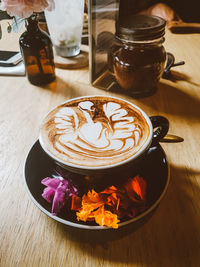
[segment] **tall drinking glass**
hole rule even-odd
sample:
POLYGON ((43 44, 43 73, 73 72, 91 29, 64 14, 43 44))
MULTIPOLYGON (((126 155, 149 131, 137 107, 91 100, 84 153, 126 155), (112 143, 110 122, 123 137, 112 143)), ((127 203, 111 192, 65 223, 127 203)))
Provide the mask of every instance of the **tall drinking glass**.
POLYGON ((45 11, 45 15, 50 35, 53 44, 57 55, 64 57, 72 57, 78 55, 80 52, 81 39, 82 33, 84 13, 84 0, 54 0, 55 4, 55 9, 51 11, 45 11))

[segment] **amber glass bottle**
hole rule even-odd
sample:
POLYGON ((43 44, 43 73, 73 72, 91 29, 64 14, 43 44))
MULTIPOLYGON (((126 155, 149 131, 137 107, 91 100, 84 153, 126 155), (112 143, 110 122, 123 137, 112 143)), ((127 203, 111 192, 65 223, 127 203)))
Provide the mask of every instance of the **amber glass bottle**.
POLYGON ((20 37, 19 41, 21 52, 23 56, 27 76, 30 82, 35 85, 39 85, 46 84, 52 82, 55 78, 55 68, 53 55, 52 44, 50 38, 47 33, 41 30, 38 26, 37 15, 33 15, 26 20, 26 30, 20 37))

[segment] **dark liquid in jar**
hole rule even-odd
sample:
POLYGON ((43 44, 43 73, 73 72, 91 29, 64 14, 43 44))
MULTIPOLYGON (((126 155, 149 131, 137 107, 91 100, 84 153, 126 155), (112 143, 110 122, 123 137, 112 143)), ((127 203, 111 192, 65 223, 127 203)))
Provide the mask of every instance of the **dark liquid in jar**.
POLYGON ((124 89, 136 94, 140 94, 151 91, 155 89, 156 91, 157 84, 163 73, 165 65, 166 57, 166 53, 164 47, 161 45, 149 45, 147 46, 127 46, 121 47, 115 50, 112 57, 113 65, 113 69, 115 78, 120 86, 124 89))

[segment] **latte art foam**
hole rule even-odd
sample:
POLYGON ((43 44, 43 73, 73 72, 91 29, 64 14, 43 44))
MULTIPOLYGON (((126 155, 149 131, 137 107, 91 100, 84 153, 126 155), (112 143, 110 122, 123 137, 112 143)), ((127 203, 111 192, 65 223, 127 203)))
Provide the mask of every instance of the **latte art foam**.
POLYGON ((41 131, 41 136, 42 142, 49 152, 61 160, 72 164, 91 167, 97 166, 103 166, 118 163, 132 156, 143 146, 149 135, 149 127, 145 119, 140 112, 135 108, 127 103, 114 98, 98 97, 93 97, 89 99, 86 98, 72 101, 60 106, 51 112, 47 117, 41 131))

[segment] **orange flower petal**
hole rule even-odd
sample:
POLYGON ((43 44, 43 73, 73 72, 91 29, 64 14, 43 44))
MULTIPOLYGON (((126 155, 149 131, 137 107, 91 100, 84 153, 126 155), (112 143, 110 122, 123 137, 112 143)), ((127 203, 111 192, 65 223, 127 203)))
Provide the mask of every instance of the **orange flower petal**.
POLYGON ((146 201, 146 182, 143 177, 137 176, 132 179, 129 179, 127 183, 124 186, 130 199, 136 202, 146 201))
POLYGON ((115 192, 119 190, 114 186, 111 186, 105 189, 105 190, 100 193, 102 194, 110 194, 115 192))
MULTIPOLYGON (((118 228, 118 223, 119 221, 118 216, 122 217, 126 216, 131 212, 133 217, 138 211, 139 213, 139 209, 133 208, 133 201, 139 203, 143 203, 146 199, 146 182, 141 176, 137 176, 129 180, 123 187, 119 189, 114 186, 111 186, 103 191, 99 193, 95 192, 94 190, 88 191, 88 193, 82 197, 81 209, 76 214, 78 220, 86 221, 95 220, 97 224, 114 228, 118 228), (109 209, 108 211, 106 207, 109 209)), ((140 206, 142 210, 143 207, 140 206)))
POLYGON ((72 195, 72 196, 71 210, 80 210, 81 208, 81 204, 82 200, 81 197, 74 195, 72 195))
POLYGON ((96 223, 100 225, 100 226, 104 226, 104 225, 108 227, 111 227, 117 229, 118 227, 118 223, 119 221, 116 214, 113 214, 113 213, 109 211, 104 209, 104 206, 102 206, 102 207, 98 209, 98 210, 94 212, 94 216, 96 223))

